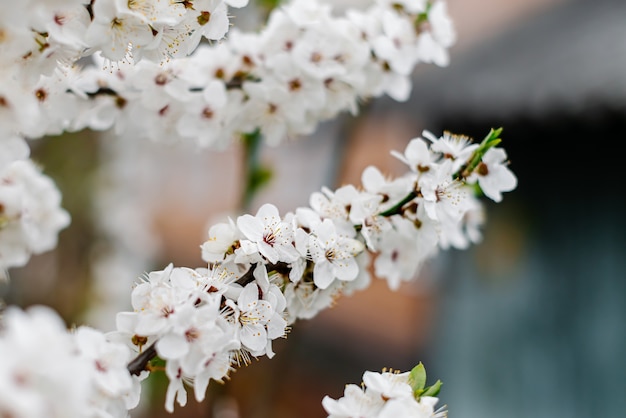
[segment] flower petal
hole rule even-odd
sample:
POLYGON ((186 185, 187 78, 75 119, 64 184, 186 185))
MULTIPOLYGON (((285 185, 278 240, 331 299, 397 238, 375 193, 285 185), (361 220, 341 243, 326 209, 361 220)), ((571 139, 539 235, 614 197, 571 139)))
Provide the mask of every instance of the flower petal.
POLYGON ((189 349, 189 345, 185 339, 184 336, 170 333, 164 336, 157 341, 156 345, 157 351, 162 358, 169 359, 178 359, 182 357, 188 353, 189 349))

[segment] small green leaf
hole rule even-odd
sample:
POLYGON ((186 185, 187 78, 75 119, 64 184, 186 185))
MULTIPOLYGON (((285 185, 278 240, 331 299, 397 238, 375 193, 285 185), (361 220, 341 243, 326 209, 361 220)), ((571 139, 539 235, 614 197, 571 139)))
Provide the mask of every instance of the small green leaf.
POLYGON ((440 391, 442 384, 441 380, 436 380, 438 381, 434 384, 426 388, 425 391, 420 395, 423 396, 429 396, 433 397, 438 395, 440 391))
POLYGON ((426 383, 426 375, 425 368, 421 362, 412 369, 409 375, 409 383, 413 390, 416 397, 420 395, 424 388, 426 383))

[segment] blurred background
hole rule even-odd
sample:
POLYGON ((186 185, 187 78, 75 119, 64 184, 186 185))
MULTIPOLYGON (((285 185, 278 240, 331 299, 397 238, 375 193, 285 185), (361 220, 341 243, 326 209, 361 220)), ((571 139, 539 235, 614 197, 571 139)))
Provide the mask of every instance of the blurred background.
MULTIPOLYGON (((166 414, 163 409, 165 380, 156 376, 144 390, 150 394, 132 417, 323 418, 322 397, 342 397, 344 383, 360 383, 363 371, 390 368, 407 371, 422 360, 431 382, 442 379, 441 403, 448 405, 450 418, 620 417, 626 413, 626 219, 621 146, 626 139, 626 3, 621 0, 448 0, 449 11, 456 24, 459 42, 451 51, 451 65, 445 69, 429 66, 417 67, 413 92, 408 104, 381 98, 366 105, 358 118, 346 117, 322 125, 313 136, 262 150, 261 160, 275 171, 273 180, 254 198, 249 211, 269 201, 285 212, 307 204, 309 194, 322 186, 337 187, 348 182, 359 184, 361 171, 371 163, 390 175, 402 173, 402 168, 388 152, 402 149, 425 128, 438 135, 447 130, 481 140, 491 128, 503 127, 503 143, 520 186, 497 205, 488 202, 484 242, 468 250, 443 252, 422 270, 417 280, 393 293, 378 279, 366 290, 344 298, 312 320, 297 322, 286 339, 275 344, 276 358, 260 360, 233 373, 226 385, 210 385, 208 400, 166 414)), ((58 250, 35 257, 28 266, 11 271, 11 285, 0 288, 5 301, 25 306, 40 302, 53 306, 71 323, 86 323, 108 330, 114 328, 114 312, 128 309, 131 284, 145 271, 163 269, 170 261, 178 266, 201 267, 199 245, 205 240, 208 225, 236 213, 242 189, 242 149, 235 147, 220 153, 120 141, 87 132, 33 142, 33 156, 62 189, 65 208, 72 213, 72 225, 61 233, 58 250)))

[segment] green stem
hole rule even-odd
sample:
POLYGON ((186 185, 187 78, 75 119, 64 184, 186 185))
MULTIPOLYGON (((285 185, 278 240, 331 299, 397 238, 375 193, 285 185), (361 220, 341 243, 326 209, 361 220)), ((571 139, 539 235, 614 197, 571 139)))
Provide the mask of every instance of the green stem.
POLYGON ((503 128, 494 129, 492 128, 488 134, 483 140, 479 146, 474 152, 468 162, 461 167, 458 172, 454 174, 453 178, 456 180, 463 180, 470 176, 479 164, 487 151, 501 142, 500 135, 503 129, 503 128))
POLYGON ((386 217, 401 213, 401 208, 407 203, 413 200, 417 195, 416 190, 412 191, 400 201, 397 204, 383 212, 379 213, 378 216, 381 216, 386 217))
POLYGON ((258 3, 263 10, 266 20, 272 10, 280 6, 282 2, 282 0, 260 0, 258 3))
POLYGON ((260 189, 268 183, 272 175, 271 170, 261 165, 260 160, 260 153, 262 142, 262 135, 258 129, 251 133, 244 134, 242 138, 244 146, 244 155, 243 178, 245 183, 240 202, 240 207, 243 211, 248 212, 253 199, 260 189))
MULTIPOLYGON (((493 127, 488 134, 483 140, 479 146, 474 152, 470 158, 453 176, 454 179, 462 181, 469 177, 476 168, 479 165, 487 151, 501 142, 500 134, 504 128, 493 129, 493 127)), ((388 217, 402 212, 402 207, 417 197, 417 191, 413 190, 405 197, 392 207, 383 212, 379 213, 378 216, 388 217)))

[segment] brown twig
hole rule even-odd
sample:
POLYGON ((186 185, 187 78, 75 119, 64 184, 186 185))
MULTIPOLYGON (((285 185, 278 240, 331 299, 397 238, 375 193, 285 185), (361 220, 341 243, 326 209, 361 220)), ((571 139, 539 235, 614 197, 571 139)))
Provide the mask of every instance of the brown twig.
POLYGON ((155 346, 156 342, 154 342, 144 351, 142 352, 130 362, 128 364, 127 369, 131 375, 139 376, 142 371, 147 370, 147 366, 150 361, 157 356, 157 354, 155 346))

